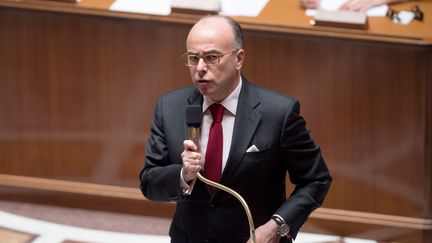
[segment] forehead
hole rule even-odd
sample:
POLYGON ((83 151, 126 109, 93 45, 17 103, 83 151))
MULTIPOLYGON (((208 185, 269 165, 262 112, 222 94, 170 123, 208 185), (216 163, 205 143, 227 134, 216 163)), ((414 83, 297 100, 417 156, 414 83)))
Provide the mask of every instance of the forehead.
POLYGON ((189 51, 195 51, 200 52, 212 50, 227 50, 232 48, 234 44, 234 35, 233 30, 231 26, 226 19, 213 17, 215 18, 210 18, 204 19, 195 24, 190 31, 186 42, 186 46, 189 51))

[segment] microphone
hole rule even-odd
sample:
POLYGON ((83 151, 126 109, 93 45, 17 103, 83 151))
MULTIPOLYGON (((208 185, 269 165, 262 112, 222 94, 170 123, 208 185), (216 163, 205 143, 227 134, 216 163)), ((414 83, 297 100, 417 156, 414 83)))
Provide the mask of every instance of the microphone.
POLYGON ((201 106, 199 105, 190 105, 186 107, 186 121, 188 128, 188 138, 194 142, 197 147, 201 146, 200 145, 200 127, 203 119, 203 115, 201 106))

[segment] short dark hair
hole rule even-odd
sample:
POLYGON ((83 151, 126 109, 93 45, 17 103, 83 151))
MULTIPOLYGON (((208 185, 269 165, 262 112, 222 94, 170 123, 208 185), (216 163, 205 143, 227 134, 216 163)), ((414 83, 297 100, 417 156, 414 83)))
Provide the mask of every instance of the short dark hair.
POLYGON ((242 29, 239 23, 232 18, 228 17, 225 17, 232 27, 234 35, 235 41, 235 48, 240 49, 244 48, 243 47, 244 38, 242 29))

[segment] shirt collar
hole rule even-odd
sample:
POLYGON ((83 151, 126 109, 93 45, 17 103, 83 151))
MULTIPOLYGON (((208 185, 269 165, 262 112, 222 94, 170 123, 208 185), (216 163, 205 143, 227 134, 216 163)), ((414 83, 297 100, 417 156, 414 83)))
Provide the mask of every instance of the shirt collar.
MULTIPOLYGON (((224 108, 230 112, 231 114, 236 115, 238 100, 242 84, 242 78, 240 75, 240 80, 237 86, 230 95, 227 96, 220 104, 224 106, 224 108)), ((207 96, 204 96, 203 106, 202 107, 204 113, 208 108, 208 107, 214 103, 217 103, 207 96)))

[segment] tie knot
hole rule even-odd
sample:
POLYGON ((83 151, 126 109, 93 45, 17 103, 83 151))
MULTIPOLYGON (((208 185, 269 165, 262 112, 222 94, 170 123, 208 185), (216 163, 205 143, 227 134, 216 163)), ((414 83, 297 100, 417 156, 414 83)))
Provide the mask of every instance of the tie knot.
POLYGON ((221 123, 222 121, 224 111, 224 107, 221 105, 217 103, 213 103, 209 108, 211 112, 213 118, 213 122, 217 123, 221 123))

